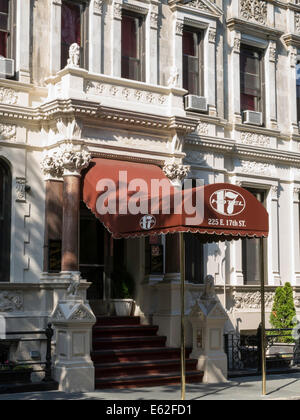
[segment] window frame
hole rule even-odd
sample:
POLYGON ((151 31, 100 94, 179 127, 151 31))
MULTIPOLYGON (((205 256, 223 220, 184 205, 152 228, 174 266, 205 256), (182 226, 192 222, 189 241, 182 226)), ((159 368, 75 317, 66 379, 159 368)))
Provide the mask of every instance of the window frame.
POLYGON ((185 32, 189 32, 194 34, 197 38, 197 43, 196 50, 197 48, 197 53, 198 63, 198 82, 197 93, 190 92, 188 88, 185 88, 184 55, 184 51, 182 46, 182 84, 184 89, 188 90, 188 94, 191 94, 199 96, 204 96, 204 62, 203 64, 204 58, 204 35, 203 30, 199 29, 189 26, 185 25, 183 29, 183 38, 185 32))
POLYGON ((138 46, 137 50, 139 58, 139 79, 132 79, 123 76, 122 65, 123 58, 122 41, 122 35, 121 38, 121 77, 130 80, 134 80, 142 82, 145 82, 146 78, 146 74, 145 51, 146 47, 145 36, 145 17, 143 14, 139 14, 127 9, 123 8, 122 10, 121 33, 122 33, 123 16, 126 16, 137 19, 139 20, 138 41, 138 46))
POLYGON ((246 51, 250 51, 259 54, 259 68, 260 90, 260 97, 258 103, 257 109, 254 110, 254 112, 261 112, 264 118, 265 114, 265 88, 264 65, 264 50, 260 48, 254 47, 244 43, 242 43, 240 49, 240 67, 239 71, 240 77, 240 107, 241 113, 247 110, 242 108, 242 100, 241 100, 243 92, 242 91, 242 82, 241 73, 242 75, 241 66, 241 55, 243 54, 243 50, 246 51))
POLYGON ((299 126, 300 118, 300 51, 297 51, 297 55, 296 68, 296 95, 297 113, 297 123, 299 126), (299 78, 297 76, 297 68, 299 65, 299 78), (299 89, 298 89, 298 85, 297 82, 299 79, 299 89), (299 90, 299 97, 298 94, 298 90, 299 90))
POLYGON ((15 60, 16 56, 16 33, 15 35, 16 29, 16 0, 8 0, 8 29, 6 30, 0 30, 1 32, 5 32, 8 34, 8 38, 6 44, 6 58, 15 60))
MULTIPOLYGON (((80 38, 81 42, 80 49, 80 67, 84 69, 88 70, 89 56, 89 2, 86 0, 62 0, 62 7, 64 3, 72 5, 78 5, 80 8, 80 38)), ((61 35, 60 46, 61 50, 60 63, 60 69, 64 69, 62 62, 62 33, 61 35)), ((62 28, 62 15, 61 17, 61 30, 62 28)))
MULTIPOLYGON (((0 178, 0 182, 3 182, 3 206, 2 211, 0 208, 0 218, 2 212, 3 218, 3 234, 2 239, 0 237, 0 241, 2 240, 2 254, 0 246, 0 282, 10 282, 10 260, 11 238, 11 216, 12 194, 12 177, 11 170, 9 166, 5 160, 0 158, 0 174, 3 175, 3 179, 0 178), (1 266, 3 270, 3 273, 1 273, 1 266)), ((1 205, 1 199, 0 202, 1 205)))

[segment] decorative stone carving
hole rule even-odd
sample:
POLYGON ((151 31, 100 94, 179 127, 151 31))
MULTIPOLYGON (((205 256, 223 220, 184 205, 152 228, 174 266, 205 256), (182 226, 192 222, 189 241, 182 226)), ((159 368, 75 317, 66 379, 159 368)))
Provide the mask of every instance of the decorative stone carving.
POLYGON ((80 48, 78 44, 76 43, 74 43, 70 46, 69 51, 69 57, 67 61, 67 66, 70 67, 74 67, 79 68, 80 58, 80 48))
POLYGON ((91 155, 89 151, 85 148, 80 146, 78 147, 71 143, 65 143, 60 146, 60 159, 61 165, 64 170, 64 175, 69 174, 79 173, 85 168, 89 165, 91 159, 91 155))
POLYGON ((210 43, 215 43, 216 41, 216 29, 214 28, 210 28, 208 34, 208 39, 210 43))
POLYGON ((119 3, 114 3, 113 10, 113 15, 114 19, 121 20, 122 18, 122 5, 119 3))
POLYGON ((216 294, 214 284, 214 277, 211 275, 207 275, 204 280, 204 291, 200 299, 203 300, 216 300, 216 294))
POLYGON ((14 140, 16 139, 17 127, 16 125, 12 124, 0 124, 0 140, 14 140))
POLYGON ((178 70, 176 66, 172 66, 170 70, 170 76, 167 82, 168 87, 173 88, 178 87, 179 85, 179 74, 178 70))
POLYGON ((83 306, 81 306, 74 312, 70 318, 70 320, 74 320, 72 321, 79 320, 85 320, 94 321, 94 315, 83 306))
POLYGON ((241 39, 237 37, 235 37, 233 41, 233 50, 234 52, 239 54, 240 53, 241 39))
POLYGON ((207 162, 204 154, 199 152, 200 151, 193 150, 190 150, 186 151, 186 160, 191 163, 200 165, 205 166, 207 166, 207 162))
POLYGON ((182 165, 174 162, 172 163, 168 163, 163 167, 163 171, 168 178, 172 181, 179 180, 183 180, 188 174, 190 170, 190 166, 186 165, 182 165))
POLYGON ((298 12, 296 12, 295 15, 295 32, 300 33, 300 13, 298 12))
MULTIPOLYGON (((261 306, 261 295, 259 291, 255 292, 246 292, 248 293, 235 291, 233 293, 233 306, 231 310, 232 311, 248 310, 251 309, 260 310, 261 306)), ((271 308, 272 307, 275 294, 274 292, 265 292, 265 307, 271 308)))
POLYGON ((199 10, 205 11, 209 11, 209 9, 203 1, 199 0, 193 0, 186 4, 186 5, 190 7, 195 8, 199 10))
POLYGON ((27 179, 18 177, 17 179, 16 177, 16 201, 20 201, 22 202, 26 200, 26 190, 25 192, 26 186, 26 180, 27 179))
POLYGON ((156 12, 151 12, 150 17, 150 25, 152 29, 157 29, 158 27, 158 13, 156 12))
POLYGON ((270 138, 264 135, 255 133, 247 132, 242 132, 241 135, 241 143, 245 144, 250 145, 265 147, 269 147, 270 145, 270 138))
POLYGON ((276 52, 277 54, 276 43, 274 42, 270 42, 269 49, 269 61, 272 62, 276 62, 276 52))
POLYGON ((290 46, 289 49, 289 58, 290 66, 291 68, 295 68, 297 63, 297 49, 293 47, 290 46))
POLYGON ((267 20, 267 2, 262 0, 241 0, 240 3, 240 16, 248 21, 253 21, 257 23, 264 24, 266 24, 267 20))
POLYGON ((182 36, 183 34, 183 30, 184 26, 183 22, 176 21, 178 22, 176 22, 175 31, 176 35, 178 35, 182 36))
POLYGON ((4 103, 7 104, 12 105, 16 104, 18 100, 18 96, 16 92, 13 89, 1 87, 0 90, 0 103, 4 103))
POLYGON ((245 160, 241 160, 240 162, 241 166, 240 165, 240 170, 242 173, 255 174, 263 176, 271 176, 273 175, 275 170, 275 166, 270 164, 252 161, 245 160))
POLYGON ((13 292, 3 291, 5 292, 0 292, 0 312, 8 312, 21 311, 23 308, 23 297, 21 293, 19 292, 13 292))
POLYGON ((203 122, 199 122, 199 123, 196 130, 197 134, 202 135, 208 135, 209 131, 209 127, 208 123, 203 122))
POLYGON ((63 143, 58 149, 52 150, 45 152, 41 163, 41 167, 43 171, 46 176, 56 177, 60 177, 64 174, 79 174, 82 169, 86 168, 89 164, 91 159, 91 155, 89 151, 85 148, 80 146, 76 146, 71 143, 63 143))
POLYGON ((100 14, 102 14, 102 11, 104 0, 94 0, 94 12, 96 12, 100 14))
POLYGON ((80 280, 81 278, 80 273, 73 273, 72 276, 72 278, 69 286, 67 290, 67 295, 70 296, 78 296, 78 291, 80 284, 80 280))
POLYGON ((274 185, 272 186, 271 187, 272 199, 277 200, 278 198, 279 190, 278 186, 274 185))

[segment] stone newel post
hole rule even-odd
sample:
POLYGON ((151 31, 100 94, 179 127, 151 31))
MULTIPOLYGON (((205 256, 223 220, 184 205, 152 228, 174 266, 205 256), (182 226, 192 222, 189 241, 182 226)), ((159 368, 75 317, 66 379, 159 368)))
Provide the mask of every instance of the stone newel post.
POLYGON ((89 305, 78 296, 78 288, 80 284, 80 275, 75 273, 68 289, 66 299, 59 301, 52 315, 51 321, 55 327, 56 341, 56 357, 54 367, 54 377, 59 384, 59 389, 66 392, 86 392, 93 391, 95 378, 94 365, 90 358, 91 342, 91 331, 92 327, 95 323, 96 319, 89 305))
POLYGON ((227 381, 227 357, 224 351, 224 326, 227 319, 227 315, 216 296, 214 288, 214 280, 212 276, 207 276, 205 280, 205 291, 201 297, 192 308, 189 315, 189 319, 192 325, 193 333, 193 349, 190 357, 198 360, 198 364, 197 369, 204 371, 203 383, 219 383, 227 381))

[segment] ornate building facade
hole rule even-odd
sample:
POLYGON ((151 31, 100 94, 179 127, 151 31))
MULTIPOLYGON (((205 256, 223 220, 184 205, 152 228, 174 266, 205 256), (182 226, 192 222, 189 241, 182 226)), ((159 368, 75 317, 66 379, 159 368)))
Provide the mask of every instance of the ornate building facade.
MULTIPOLYGON (((263 203, 269 214, 270 234, 267 240, 247 240, 203 245, 195 238, 186 239, 186 263, 187 314, 202 289, 203 278, 208 274, 213 275, 218 296, 228 314, 227 331, 255 331, 260 321, 260 303, 259 284, 263 275, 266 287, 266 309, 270 312, 276 287, 290 281, 294 289, 296 309, 300 312, 300 136, 299 131, 300 111, 299 92, 300 6, 296 0, 214 0, 34 0, 10 0, 0 2, 3 25, 0 30, 1 55, 0 60, 0 186, 0 314, 5 316, 9 329, 43 328, 69 286, 70 278, 66 273, 79 270, 85 280, 79 285, 82 296, 86 294, 95 313, 104 314, 109 311, 109 276, 113 263, 106 251, 111 239, 82 204, 77 215, 69 209, 66 197, 80 199, 80 183, 93 157, 156 165, 165 169, 170 179, 185 175, 208 183, 227 182, 247 188, 263 203), (79 219, 79 228, 66 222, 79 219)), ((168 338, 168 345, 178 346, 180 342, 179 319, 179 277, 178 238, 173 235, 154 239, 132 239, 114 244, 115 254, 135 278, 135 312, 147 323, 156 323, 168 338)), ((188 333, 187 342, 191 342, 191 326, 187 325, 188 333)))

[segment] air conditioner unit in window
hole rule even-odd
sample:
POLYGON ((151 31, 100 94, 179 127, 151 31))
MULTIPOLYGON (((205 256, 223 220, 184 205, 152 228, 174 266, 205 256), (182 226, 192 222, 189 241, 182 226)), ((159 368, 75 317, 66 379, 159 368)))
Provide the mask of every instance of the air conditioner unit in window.
POLYGON ((0 56, 0 76, 12 77, 14 76, 14 60, 12 59, 8 59, 0 56))
POLYGON ((258 126, 262 126, 263 122, 262 114, 263 113, 254 111, 248 110, 247 110, 243 112, 243 123, 245 124, 249 124, 258 126))
POLYGON ((207 110, 207 99, 204 97, 199 96, 195 95, 188 95, 186 96, 185 97, 185 110, 189 111, 202 112, 206 112, 207 110))

